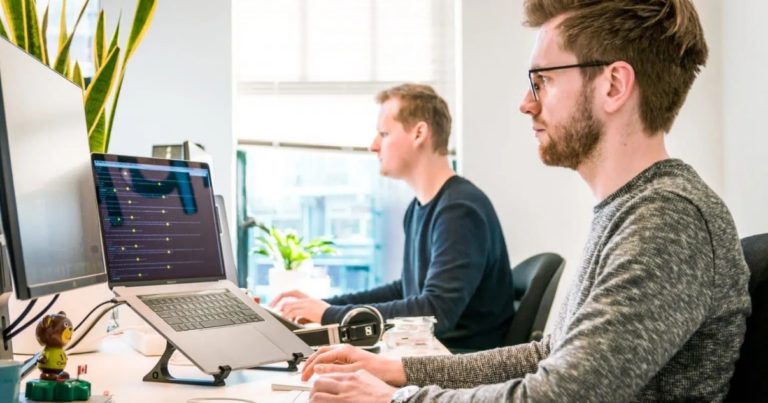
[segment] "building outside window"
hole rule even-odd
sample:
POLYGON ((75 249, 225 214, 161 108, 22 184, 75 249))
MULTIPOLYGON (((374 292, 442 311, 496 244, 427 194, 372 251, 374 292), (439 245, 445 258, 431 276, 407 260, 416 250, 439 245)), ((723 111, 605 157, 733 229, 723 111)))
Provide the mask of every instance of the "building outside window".
MULTIPOLYGON (((236 82, 234 126, 238 140, 238 213, 241 220, 246 216, 283 229, 292 229, 305 238, 324 236, 333 238, 340 250, 339 255, 315 258, 315 265, 326 267, 331 279, 332 294, 363 290, 398 278, 401 268, 403 235, 402 222, 404 210, 414 195, 403 182, 380 177, 377 157, 366 150, 375 135, 378 110, 374 97, 380 90, 405 82, 417 82, 431 85, 452 104, 454 96, 453 75, 453 0, 235 0, 233 4, 233 50, 236 82)), ((254 230, 239 233, 239 267, 247 269, 247 286, 253 293, 270 298, 266 272, 272 265, 268 258, 243 252, 254 248, 254 230)))

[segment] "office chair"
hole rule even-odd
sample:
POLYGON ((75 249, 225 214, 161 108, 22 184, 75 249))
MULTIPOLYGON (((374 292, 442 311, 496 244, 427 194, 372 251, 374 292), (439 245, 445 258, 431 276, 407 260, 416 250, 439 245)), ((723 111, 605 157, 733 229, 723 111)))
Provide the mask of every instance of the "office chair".
POLYGON ((560 255, 553 253, 542 253, 530 257, 516 266, 512 269, 515 298, 514 303, 516 311, 504 341, 505 346, 515 345, 541 339, 556 291, 559 280, 565 265, 565 261, 560 255))
POLYGON ((744 341, 741 347, 740 354, 735 366, 735 370, 725 402, 740 402, 760 400, 764 402, 768 394, 768 233, 746 237, 741 241, 746 261, 750 270, 749 291, 752 303, 752 313, 747 322, 747 328, 744 341))

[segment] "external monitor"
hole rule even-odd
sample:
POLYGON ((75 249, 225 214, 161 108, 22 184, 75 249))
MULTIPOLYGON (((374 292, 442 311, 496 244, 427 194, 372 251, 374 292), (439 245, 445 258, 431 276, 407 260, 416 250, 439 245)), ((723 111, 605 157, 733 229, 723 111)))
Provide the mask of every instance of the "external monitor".
POLYGON ((91 168, 82 89, 6 40, 0 38, 0 167, 0 212, 4 242, 2 248, 8 257, 7 263, 13 275, 13 283, 18 299, 30 299, 106 281, 98 218, 98 210, 91 168))

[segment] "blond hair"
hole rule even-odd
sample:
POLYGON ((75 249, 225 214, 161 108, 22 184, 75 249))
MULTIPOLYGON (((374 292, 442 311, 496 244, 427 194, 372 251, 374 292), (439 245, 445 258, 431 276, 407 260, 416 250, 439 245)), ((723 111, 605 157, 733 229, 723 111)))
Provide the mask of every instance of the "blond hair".
POLYGON ((414 125, 422 121, 428 125, 431 131, 433 151, 445 156, 448 152, 448 142, 451 130, 451 124, 452 120, 448 106, 445 100, 439 96, 431 86, 407 83, 381 91, 376 97, 376 101, 381 104, 392 98, 400 99, 400 107, 395 119, 403 125, 406 130, 412 129, 414 125))

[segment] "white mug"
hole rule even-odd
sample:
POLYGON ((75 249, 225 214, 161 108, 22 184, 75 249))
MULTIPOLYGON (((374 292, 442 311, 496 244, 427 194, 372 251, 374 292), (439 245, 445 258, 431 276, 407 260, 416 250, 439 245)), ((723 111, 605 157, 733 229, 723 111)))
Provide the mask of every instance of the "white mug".
POLYGON ((20 381, 20 373, 21 363, 13 360, 0 360, 0 402, 17 402, 19 397, 20 381))

